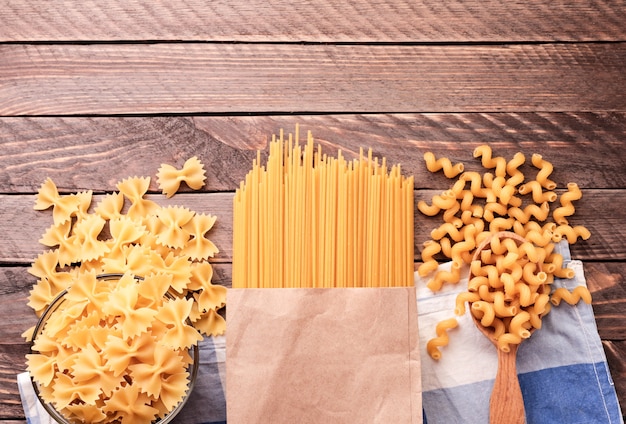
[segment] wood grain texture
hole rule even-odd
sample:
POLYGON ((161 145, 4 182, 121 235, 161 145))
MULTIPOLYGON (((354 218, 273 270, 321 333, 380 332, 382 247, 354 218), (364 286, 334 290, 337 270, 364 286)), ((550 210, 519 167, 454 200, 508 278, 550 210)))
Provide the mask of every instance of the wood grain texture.
POLYGON ((91 45, 0 44, 0 115, 146 114, 155 113, 193 113, 402 112, 585 111, 622 111, 626 109, 626 73, 622 71, 626 58, 626 43, 482 45, 355 45, 245 44, 104 44, 95 49, 91 45))
MULTIPOLYGON (((441 173, 434 175, 426 170, 422 155, 427 151, 446 156, 455 162, 463 162, 468 169, 480 170, 479 161, 471 156, 474 148, 483 142, 491 145, 496 154, 509 158, 519 151, 525 154, 528 161, 533 153, 539 153, 555 164, 553 179, 562 187, 574 180, 583 188, 617 189, 626 187, 626 156, 622 152, 626 135, 626 113, 579 112, 575 113, 457 113, 291 116, 219 116, 115 118, 106 117, 90 118, 0 118, 0 193, 35 193, 46 177, 52 178, 63 193, 83 190, 112 191, 120 178, 134 175, 152 176, 151 191, 158 191, 155 176, 160 162, 180 166, 187 158, 196 155, 204 162, 207 174, 205 191, 233 191, 249 170, 257 149, 265 150, 267 140, 281 129, 291 133, 299 123, 301 138, 310 130, 324 151, 334 155, 339 148, 347 158, 355 158, 360 148, 371 148, 376 156, 384 155, 390 163, 401 163, 406 175, 415 175, 416 188, 445 190, 451 184, 441 173)), ((525 165, 523 169, 530 176, 537 171, 525 165)))
POLYGON ((182 4, 164 1, 126 0, 88 1, 72 0, 55 3, 20 0, 1 0, 0 5, 0 41, 12 41, 157 40, 207 41, 356 42, 551 41, 625 40, 626 32, 623 22, 626 5, 624 1, 579 0, 564 2, 533 0, 522 2, 501 2, 493 0, 446 1, 428 0, 419 2, 380 0, 322 0, 313 2, 269 1, 253 0, 246 2, 187 0, 182 4))
MULTIPOLYGON (((626 235, 623 225, 623 203, 613 201, 615 195, 626 199, 626 190, 594 190, 585 190, 583 199, 576 202, 577 212, 570 222, 575 225, 584 225, 592 232, 592 237, 586 241, 579 241, 571 247, 573 257, 582 260, 626 260, 626 247, 622 242, 626 235)), ((37 243, 45 231, 52 223, 51 211, 33 211, 34 195, 0 195, 0 232, 4 239, 0 246, 0 264, 29 264, 38 255, 48 248, 37 243)), ((213 193, 209 194, 184 194, 167 199, 161 195, 151 195, 146 197, 162 205, 181 205, 198 212, 209 213, 217 216, 218 220, 207 236, 217 245, 220 251, 214 258, 214 262, 230 262, 232 258, 232 193, 213 193)), ((430 239, 430 232, 444 221, 439 217, 425 217, 416 210, 414 247, 416 259, 420 256, 423 242, 430 239)), ((420 190, 415 192, 415 201, 424 200, 430 203, 432 196, 442 192, 435 190, 420 190)), ((93 201, 95 206, 102 195, 95 195, 93 201)))
MULTIPOLYGON (((593 296, 593 305, 597 323, 603 337, 613 339, 626 340, 626 306, 626 276, 623 263, 585 263, 585 270, 588 286, 593 296)), ((622 363, 621 368, 623 372, 626 372, 626 365, 622 363)))
MULTIPOLYGON (((556 165, 552 177, 562 186, 573 180, 584 189, 574 220, 591 228, 593 238, 572 247, 572 257, 583 260, 599 332, 622 408, 626 414, 626 253, 624 222, 626 217, 626 73, 626 0, 594 0, 501 2, 496 0, 423 0, 217 1, 187 0, 175 4, 162 0, 64 0, 60 2, 0 1, 0 285, 0 423, 25 422, 14 376, 24 369, 24 355, 28 349, 19 334, 36 319, 25 303, 34 278, 27 272, 30 261, 45 248, 36 241, 51 221, 50 211, 33 211, 34 192, 49 175, 64 193, 93 189, 97 200, 123 177, 134 175, 152 176, 150 198, 164 204, 180 204, 219 216, 210 237, 222 250, 213 261, 216 284, 231 285, 232 195, 259 148, 265 148, 267 139, 282 128, 291 132, 299 122, 302 133, 310 129, 329 155, 340 149, 350 158, 362 147, 403 166, 404 173, 416 176, 415 200, 427 199, 450 186, 451 180, 426 172, 422 157, 427 150, 463 162, 468 170, 482 170, 471 153, 478 144, 489 143, 497 154, 510 157, 519 150, 528 156, 537 151, 556 165), (155 176, 159 163, 179 165, 195 154, 207 165, 207 186, 200 192, 184 192, 168 200, 159 194, 155 176)), ((416 267, 421 244, 440 220, 416 215, 415 239, 416 267)), ((525 164, 522 171, 532 174, 537 171, 525 164)))

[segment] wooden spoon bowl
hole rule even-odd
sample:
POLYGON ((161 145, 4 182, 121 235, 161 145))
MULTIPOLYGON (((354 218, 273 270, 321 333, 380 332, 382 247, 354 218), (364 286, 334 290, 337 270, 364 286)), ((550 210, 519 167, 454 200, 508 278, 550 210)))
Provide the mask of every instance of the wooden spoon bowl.
MULTIPOLYGON (((525 413, 523 399, 516 368, 516 357, 519 344, 510 344, 510 349, 506 351, 498 347, 494 327, 485 327, 475 315, 471 313, 477 328, 496 346, 498 353, 498 367, 495 381, 490 400, 490 424, 523 424, 525 420, 525 413)), ((473 260, 481 260, 481 252, 491 246, 492 239, 497 238, 501 240, 508 238, 515 240, 517 245, 524 243, 525 239, 514 232, 497 232, 487 239, 478 246, 473 256, 473 260)), ((473 276, 471 269, 468 282, 473 276)), ((472 305, 470 302, 470 310, 472 305)))

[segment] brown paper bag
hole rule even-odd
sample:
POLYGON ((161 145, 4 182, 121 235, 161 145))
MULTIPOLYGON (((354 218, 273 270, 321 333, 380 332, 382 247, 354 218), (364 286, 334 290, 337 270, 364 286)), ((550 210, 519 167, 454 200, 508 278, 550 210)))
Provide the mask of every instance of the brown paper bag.
POLYGON ((229 424, 276 423, 300 424, 305 423, 422 423, 421 383, 415 288, 398 288, 263 289, 230 289, 228 293, 226 359, 227 418, 229 424))

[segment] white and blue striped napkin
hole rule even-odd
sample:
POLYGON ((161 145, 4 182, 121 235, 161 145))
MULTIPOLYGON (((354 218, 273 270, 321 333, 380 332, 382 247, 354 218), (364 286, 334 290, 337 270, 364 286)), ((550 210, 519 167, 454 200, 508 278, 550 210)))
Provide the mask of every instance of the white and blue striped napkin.
MULTIPOLYGON (((583 424, 624 423, 602 345, 597 330, 592 307, 582 302, 573 307, 563 302, 544 317, 541 328, 519 346, 517 360, 517 370, 524 400, 527 424, 552 423, 583 424)), ((497 368, 497 350, 475 326, 468 312, 458 319, 460 326, 449 331, 450 343, 442 349, 442 358, 438 361, 432 360, 424 348, 428 340, 435 336, 435 326, 440 320, 453 317, 456 294, 467 289, 467 277, 455 285, 445 285, 442 291, 433 294, 426 286, 427 279, 421 279, 416 273, 416 280, 422 367, 424 422, 430 424, 489 423, 489 400, 497 368)), ((555 279, 554 286, 572 289, 580 285, 586 285, 582 262, 571 260, 568 244, 562 241, 555 249, 564 256, 564 265, 575 270, 575 276, 572 280, 555 279)), ((439 268, 450 268, 448 262, 439 268)))

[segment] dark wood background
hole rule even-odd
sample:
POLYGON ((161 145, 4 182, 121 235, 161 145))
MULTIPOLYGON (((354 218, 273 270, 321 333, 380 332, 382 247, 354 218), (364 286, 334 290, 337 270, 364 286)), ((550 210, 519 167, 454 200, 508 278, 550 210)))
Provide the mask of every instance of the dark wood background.
MULTIPOLYGON (((215 261, 217 283, 231 285, 232 195, 256 153, 279 129, 310 131, 330 154, 341 148, 349 157, 363 147, 402 165, 405 173, 416 175, 415 200, 426 199, 449 186, 449 180, 426 172, 421 156, 428 150, 479 169, 471 153, 478 144, 489 143, 498 155, 540 153, 555 164, 554 180, 562 187, 575 180, 585 193, 577 204, 576 222, 588 226, 593 237, 572 247, 572 257, 584 261, 598 327, 623 409, 626 404, 626 225, 626 1, 602 0, 547 1, 429 0, 216 1, 187 0, 183 2, 120 0, 41 2, 0 0, 0 315, 0 423, 24 422, 15 376, 24 369, 24 356, 28 348, 18 335, 36 320, 25 304, 34 279, 26 272, 32 259, 44 249, 37 241, 51 222, 50 213, 33 211, 34 195, 46 177, 51 177, 63 193, 92 189, 97 195, 114 190, 116 181, 131 175, 154 176, 161 163, 179 164, 194 154, 203 160, 208 171, 207 186, 200 192, 181 194, 167 201, 219 215, 211 239, 222 249, 215 261)), ((435 222, 416 215, 415 258, 435 222)), ((165 203, 153 178, 150 195, 165 203)))

